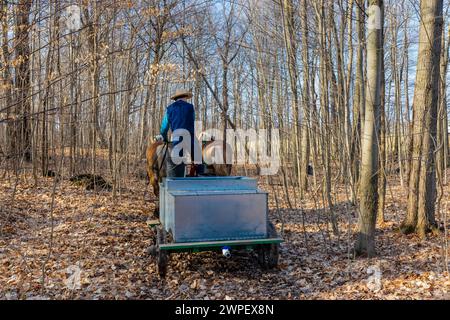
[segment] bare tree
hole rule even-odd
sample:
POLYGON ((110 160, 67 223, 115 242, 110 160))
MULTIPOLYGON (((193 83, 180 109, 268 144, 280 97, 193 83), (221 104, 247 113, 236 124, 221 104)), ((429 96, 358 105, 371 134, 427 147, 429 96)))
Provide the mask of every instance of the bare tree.
POLYGON ((16 35, 14 41, 16 66, 15 69, 15 124, 14 136, 10 141, 13 145, 12 149, 17 157, 23 157, 25 160, 30 161, 32 152, 31 139, 31 125, 30 118, 31 108, 30 85, 30 39, 29 35, 30 31, 30 23, 29 18, 32 2, 27 0, 20 0, 16 6, 16 35))
POLYGON ((375 255, 375 228, 378 200, 378 168, 379 162, 377 136, 379 136, 380 122, 380 94, 382 78, 382 49, 383 17, 382 13, 383 7, 383 0, 369 0, 369 33, 367 39, 367 76, 366 107, 364 121, 364 129, 362 139, 362 153, 361 168, 359 210, 359 218, 358 222, 359 230, 358 238, 355 247, 356 253, 360 255, 366 255, 370 257, 375 255))
POLYGON ((438 101, 440 70, 441 44, 443 17, 443 0, 421 0, 421 17, 419 40, 419 49, 418 66, 416 76, 416 82, 414 95, 413 132, 413 151, 409 183, 408 208, 407 215, 400 228, 405 233, 417 232, 423 239, 429 230, 436 227, 435 216, 436 184, 436 177, 435 160, 438 101))

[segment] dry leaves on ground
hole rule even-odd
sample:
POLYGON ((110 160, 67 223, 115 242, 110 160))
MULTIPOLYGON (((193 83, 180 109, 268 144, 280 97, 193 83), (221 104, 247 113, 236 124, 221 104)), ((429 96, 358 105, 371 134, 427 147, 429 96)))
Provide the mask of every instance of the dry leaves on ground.
POLYGON ((144 200, 145 181, 130 180, 114 200, 109 192, 86 191, 63 179, 57 186, 52 220, 50 214, 53 178, 42 178, 37 186, 20 179, 13 199, 13 184, 5 180, 0 185, 0 299, 243 299, 448 299, 450 286, 443 253, 443 237, 432 237, 423 242, 414 236, 405 236, 396 231, 405 211, 405 192, 396 183, 388 189, 386 213, 388 222, 377 230, 378 256, 374 259, 353 258, 350 250, 353 243, 356 225, 356 209, 345 201, 345 192, 336 195, 334 212, 339 220, 340 236, 332 235, 329 224, 329 212, 313 201, 315 195, 308 195, 298 210, 287 209, 281 186, 260 185, 270 193, 270 215, 285 240, 280 249, 280 259, 278 269, 262 271, 252 253, 236 253, 229 261, 216 252, 172 254, 167 279, 161 281, 156 274, 155 264, 145 251, 155 236, 145 223, 154 207, 148 194, 144 200), (278 210, 273 197, 274 191, 278 196, 278 210), (45 267, 44 288, 42 284, 44 263, 45 267), (53 223, 53 240, 49 243, 53 223))

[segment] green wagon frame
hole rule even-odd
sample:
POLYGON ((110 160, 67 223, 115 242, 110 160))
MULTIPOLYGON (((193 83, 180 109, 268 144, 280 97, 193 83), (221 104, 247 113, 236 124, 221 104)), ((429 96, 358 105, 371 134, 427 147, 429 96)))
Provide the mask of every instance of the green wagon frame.
POLYGON ((170 233, 168 234, 161 225, 160 220, 152 220, 147 222, 148 226, 156 233, 156 238, 154 244, 148 248, 148 254, 156 258, 158 275, 163 279, 166 275, 171 252, 172 253, 188 252, 192 253, 208 251, 220 251, 225 247, 235 250, 240 250, 255 251, 258 262, 264 269, 272 269, 278 265, 279 253, 279 246, 283 241, 277 234, 275 227, 270 221, 268 224, 268 238, 250 239, 235 240, 215 241, 189 242, 183 242, 177 243, 172 241, 170 233))

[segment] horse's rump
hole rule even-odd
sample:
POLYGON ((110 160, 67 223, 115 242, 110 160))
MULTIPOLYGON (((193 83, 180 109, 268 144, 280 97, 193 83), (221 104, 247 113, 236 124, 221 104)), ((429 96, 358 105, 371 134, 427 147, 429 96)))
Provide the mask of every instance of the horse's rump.
POLYGON ((166 167, 166 163, 165 159, 168 155, 167 144, 166 145, 160 144, 161 145, 157 145, 153 159, 153 163, 152 170, 158 174, 158 177, 163 175, 161 174, 166 172, 165 167, 166 167))
MULTIPOLYGON (((154 142, 150 142, 146 152, 147 164, 147 173, 149 180, 149 182, 153 187, 154 192, 157 197, 159 194, 159 184, 166 175, 166 159, 170 156, 168 148, 168 145, 161 141, 154 142)), ((223 141, 219 140, 211 140, 202 145, 202 157, 206 165, 206 173, 209 174, 219 176, 230 176, 232 164, 216 164, 213 162, 219 162, 216 160, 223 160, 223 141)), ((227 142, 226 149, 227 155, 226 159, 232 160, 232 151, 231 147, 227 142)))

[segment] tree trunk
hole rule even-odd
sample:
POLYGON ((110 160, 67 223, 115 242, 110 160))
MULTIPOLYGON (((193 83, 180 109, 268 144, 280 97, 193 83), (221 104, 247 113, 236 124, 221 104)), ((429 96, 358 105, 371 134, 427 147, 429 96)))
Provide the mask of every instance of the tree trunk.
POLYGON ((380 125, 380 93, 382 73, 381 67, 382 63, 382 40, 383 19, 382 13, 383 0, 369 0, 369 24, 367 42, 367 74, 366 107, 364 121, 364 134, 362 138, 362 154, 361 167, 360 190, 360 208, 358 224, 359 229, 359 233, 357 241, 355 245, 355 253, 358 255, 366 255, 369 257, 375 256, 375 228, 378 200, 378 168, 379 162, 377 141, 380 125))
POLYGON ((302 36, 302 47, 303 45, 302 56, 304 73, 303 80, 303 113, 301 137, 301 148, 300 171, 300 189, 301 197, 303 197, 303 193, 308 190, 308 170, 310 151, 309 126, 310 124, 310 85, 309 73, 310 75, 309 66, 309 45, 308 38, 309 34, 308 29, 308 15, 307 8, 308 10, 307 0, 302 0, 302 13, 301 19, 303 35, 302 36))
POLYGON ((364 117, 365 103, 364 72, 364 54, 365 30, 364 26, 365 22, 364 8, 364 0, 356 0, 356 8, 357 16, 356 14, 357 25, 358 41, 356 61, 356 70, 355 85, 353 101, 353 122, 352 133, 351 162, 353 183, 352 194, 352 202, 356 202, 356 197, 359 177, 360 159, 361 134, 364 117))
POLYGON ((292 125, 294 136, 294 144, 295 160, 297 171, 297 177, 300 188, 302 185, 300 178, 301 174, 301 159, 299 158, 300 146, 299 123, 298 90, 297 86, 298 76, 296 62, 296 42, 294 37, 295 33, 294 29, 293 8, 292 0, 283 0, 282 3, 283 23, 284 39, 288 64, 289 77, 292 94, 293 118, 292 125))
POLYGON ((449 148, 448 143, 448 131, 447 100, 446 91, 447 87, 446 83, 447 77, 448 61, 450 38, 450 27, 449 25, 447 46, 445 43, 445 32, 443 29, 442 40, 442 49, 440 70, 440 74, 441 82, 440 80, 439 103, 437 131, 437 157, 436 161, 437 165, 437 172, 440 183, 447 184, 445 171, 448 165, 449 148))
MULTIPOLYGON (((385 90, 386 83, 385 74, 384 51, 384 24, 381 31, 381 42, 380 46, 381 50, 381 75, 380 98, 380 118, 379 151, 379 166, 378 189, 378 198, 377 213, 378 221, 382 223, 385 222, 384 210, 385 206, 386 182, 386 115, 385 90)), ((381 8, 381 22, 384 23, 384 5, 381 8)))
MULTIPOLYGON (((8 1, 6 0, 1 1, 0 13, 1 17, 0 21, 2 26, 2 41, 1 58, 0 62, 3 67, 2 77, 2 81, 0 84, 2 88, 2 95, 5 99, 6 119, 13 120, 10 118, 12 103, 12 91, 13 83, 10 70, 10 56, 8 42, 9 44, 8 29, 8 1)), ((14 132, 14 125, 13 121, 8 121, 6 131, 6 137, 5 141, 12 141, 14 132)), ((14 155, 15 151, 11 144, 3 150, 8 156, 14 155)))
POLYGON ((11 139, 11 142, 15 151, 15 155, 22 157, 27 161, 31 161, 32 148, 31 141, 31 127, 30 116, 31 108, 30 85, 30 48, 29 39, 30 25, 29 18, 32 2, 28 0, 21 0, 17 3, 16 10, 16 19, 15 58, 18 62, 15 69, 16 105, 15 134, 15 138, 11 139))
POLYGON ((419 37, 419 47, 418 66, 416 74, 416 81, 413 106, 414 110, 413 127, 413 151, 410 178, 407 215, 401 226, 402 232, 406 233, 417 232, 421 238, 425 237, 427 232, 436 225, 434 217, 436 194, 436 187, 435 150, 439 86, 442 26, 443 22, 443 0, 421 0, 421 23, 419 37))

